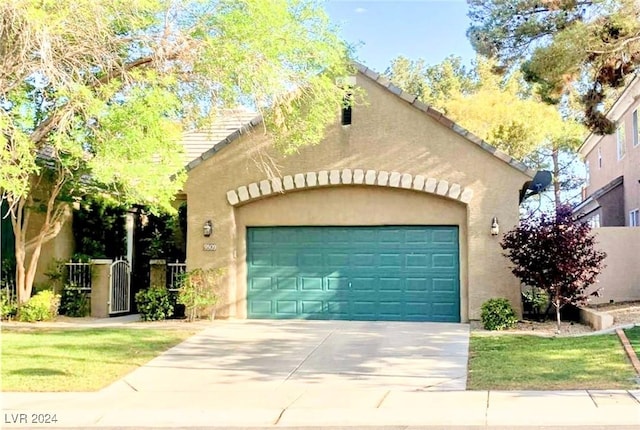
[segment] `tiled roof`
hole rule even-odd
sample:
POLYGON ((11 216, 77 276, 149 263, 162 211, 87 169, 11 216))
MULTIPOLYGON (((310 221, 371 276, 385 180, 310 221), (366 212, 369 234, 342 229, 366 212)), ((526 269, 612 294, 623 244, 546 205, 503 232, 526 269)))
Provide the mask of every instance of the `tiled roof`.
POLYGON ((222 112, 211 126, 205 129, 186 133, 183 136, 182 141, 185 151, 185 162, 187 170, 190 170, 208 158, 256 125, 262 122, 261 117, 256 113, 248 110, 238 109, 233 110, 226 110, 222 112))
POLYGON ((372 70, 361 64, 353 62, 359 72, 371 79, 417 109, 425 113, 449 129, 463 137, 470 142, 477 145, 484 150, 518 170, 532 177, 535 175, 535 171, 529 168, 520 161, 506 154, 462 127, 436 109, 418 100, 417 96, 404 91, 400 88, 391 83, 389 79, 372 70))
MULTIPOLYGON (((184 136, 183 141, 187 154, 187 170, 190 170, 251 129, 262 122, 262 118, 252 112, 237 110, 228 115, 223 115, 213 128, 208 131, 200 131, 189 133, 184 136), (217 142, 212 147, 210 142, 217 142)), ((531 177, 535 176, 535 171, 529 168, 521 162, 501 151, 460 126, 437 110, 418 100, 416 96, 406 92, 394 85, 385 77, 369 69, 364 65, 354 62, 357 70, 412 106, 428 115, 443 125, 512 167, 531 177)))

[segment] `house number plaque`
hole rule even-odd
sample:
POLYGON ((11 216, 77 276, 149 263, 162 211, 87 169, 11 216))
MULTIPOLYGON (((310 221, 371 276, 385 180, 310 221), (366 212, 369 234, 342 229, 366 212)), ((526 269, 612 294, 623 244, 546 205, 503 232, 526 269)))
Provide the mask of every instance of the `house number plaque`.
POLYGON ((205 243, 204 246, 204 251, 216 251, 217 247, 214 243, 205 243))

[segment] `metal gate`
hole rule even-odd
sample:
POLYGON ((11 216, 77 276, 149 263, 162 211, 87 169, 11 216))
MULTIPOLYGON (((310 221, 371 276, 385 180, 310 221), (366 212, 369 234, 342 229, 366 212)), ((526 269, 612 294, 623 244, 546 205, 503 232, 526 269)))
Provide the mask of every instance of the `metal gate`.
POLYGON ((120 259, 112 262, 110 269, 110 283, 109 306, 109 314, 128 313, 130 309, 130 280, 131 270, 130 265, 125 259, 120 259))

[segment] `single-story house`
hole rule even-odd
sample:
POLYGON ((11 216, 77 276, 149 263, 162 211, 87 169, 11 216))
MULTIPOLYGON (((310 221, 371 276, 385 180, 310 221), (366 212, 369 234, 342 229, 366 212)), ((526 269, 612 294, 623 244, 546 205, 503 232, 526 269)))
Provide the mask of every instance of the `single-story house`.
POLYGON ((493 297, 506 297, 520 310, 520 284, 510 271, 499 244, 502 233, 516 226, 519 218, 519 191, 534 173, 518 161, 501 152, 362 65, 354 80, 364 92, 367 103, 354 106, 341 121, 339 110, 320 145, 301 148, 296 155, 285 156, 277 152, 255 118, 221 141, 207 140, 204 134, 184 140, 188 151, 197 144, 202 154, 191 162, 184 191, 188 206, 187 268, 224 268, 217 317, 248 318, 291 318, 465 322, 480 317, 481 304, 493 297), (264 159, 275 169, 263 169, 264 159), (499 225, 500 234, 492 234, 499 225))

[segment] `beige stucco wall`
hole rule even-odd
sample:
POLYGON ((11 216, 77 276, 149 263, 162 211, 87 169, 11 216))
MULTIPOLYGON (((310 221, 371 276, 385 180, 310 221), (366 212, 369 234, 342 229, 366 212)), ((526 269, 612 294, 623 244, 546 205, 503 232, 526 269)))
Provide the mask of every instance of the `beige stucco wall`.
POLYGON ((601 288, 601 297, 591 299, 591 303, 608 303, 612 300, 616 302, 634 300, 640 300, 640 228, 622 227, 603 227, 595 230, 599 249, 608 254, 604 262, 606 266, 598 278, 598 283, 591 290, 601 288))
MULTIPOLYGON (((70 259, 74 251, 74 241, 72 227, 72 219, 71 212, 69 212, 61 229, 57 236, 42 246, 41 252, 34 280, 34 285, 39 285, 46 286, 49 282, 49 278, 44 274, 49 270, 52 263, 56 260, 66 260, 70 259)), ((27 233, 28 238, 36 235, 40 228, 44 219, 44 214, 35 212, 32 212, 30 220, 30 227, 27 233)))
POLYGON ((187 260, 189 267, 225 267, 227 271, 223 304, 217 315, 243 318, 246 314, 245 226, 253 225, 337 225, 431 224, 460 226, 461 320, 478 319, 480 304, 492 297, 502 296, 511 299, 516 308, 520 308, 518 283, 509 271, 498 243, 500 237, 492 237, 489 232, 492 217, 497 216, 503 232, 514 226, 518 219, 518 191, 528 177, 408 104, 371 80, 359 75, 358 84, 366 91, 367 105, 354 107, 352 125, 344 127, 337 124, 329 128, 323 142, 317 146, 304 148, 296 155, 285 157, 272 150, 270 141, 257 128, 252 134, 242 137, 190 171, 185 187, 188 201, 188 235, 187 260), (226 199, 226 192, 269 177, 264 168, 264 162, 277 167, 276 176, 335 169, 372 169, 428 176, 473 189, 474 197, 468 205, 456 200, 410 190, 344 185, 291 192, 233 207, 226 199), (214 223, 214 234, 209 239, 202 236, 202 224, 209 219, 214 223), (203 251, 204 243, 216 243, 216 251, 203 251))

